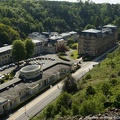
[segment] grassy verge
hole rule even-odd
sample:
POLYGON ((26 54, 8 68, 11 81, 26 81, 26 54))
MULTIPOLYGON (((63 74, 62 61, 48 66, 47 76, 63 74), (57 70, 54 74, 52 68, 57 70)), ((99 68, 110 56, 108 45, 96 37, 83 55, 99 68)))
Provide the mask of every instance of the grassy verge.
POLYGON ((58 57, 63 60, 66 61, 71 61, 68 59, 63 55, 58 54, 58 57))
POLYGON ((74 50, 76 51, 71 52, 70 57, 73 59, 77 59, 78 57, 78 50, 74 50))

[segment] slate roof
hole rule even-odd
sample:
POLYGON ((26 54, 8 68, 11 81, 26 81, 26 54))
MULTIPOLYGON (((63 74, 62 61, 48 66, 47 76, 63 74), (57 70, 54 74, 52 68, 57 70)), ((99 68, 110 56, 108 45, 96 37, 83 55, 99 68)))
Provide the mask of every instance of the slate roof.
POLYGON ((112 28, 116 28, 117 26, 110 24, 104 26, 102 27, 112 28))
POLYGON ((101 30, 93 29, 86 29, 88 30, 83 30, 82 33, 98 33, 103 32, 101 30))
POLYGON ((12 85, 21 81, 21 79, 17 78, 15 78, 11 80, 0 85, 0 91, 12 85))
POLYGON ((9 100, 3 99, 5 98, 0 97, 0 105, 1 105, 7 102, 9 100))
POLYGON ((12 45, 7 45, 9 46, 1 47, 0 49, 0 53, 7 51, 12 49, 12 45))

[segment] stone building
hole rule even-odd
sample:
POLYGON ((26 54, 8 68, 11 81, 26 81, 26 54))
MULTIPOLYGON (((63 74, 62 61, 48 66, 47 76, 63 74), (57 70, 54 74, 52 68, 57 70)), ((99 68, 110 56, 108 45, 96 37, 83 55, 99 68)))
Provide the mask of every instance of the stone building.
MULTIPOLYGON (((13 62, 12 53, 12 45, 7 45, 9 46, 1 47, 0 50, 0 66, 6 64, 13 62)), ((32 40, 35 45, 35 47, 34 51, 33 56, 37 55, 43 52, 43 42, 38 40, 32 39, 34 40, 32 40)))
MULTIPOLYGON (((58 80, 65 75, 71 72, 71 63, 65 62, 59 62, 61 63, 56 62, 55 63, 51 63, 51 65, 46 67, 47 68, 41 69, 43 70, 42 77, 42 78, 40 77, 34 76, 38 78, 28 77, 31 79, 26 79, 24 80, 19 78, 15 78, 11 80, 8 82, 4 83, 0 85, 0 115, 1 115, 8 112, 9 111, 13 108, 18 105, 22 102, 29 98, 30 98, 30 96, 35 94, 39 92, 40 90, 48 85, 50 85, 54 82, 58 80)), ((32 70, 35 70, 39 68, 36 66, 31 66, 35 68, 32 70)), ((28 71, 28 68, 24 68, 24 71, 28 71)), ((29 67, 31 67, 30 65, 29 67)))
POLYGON ((97 30, 98 29, 93 29, 83 30, 79 36, 78 45, 78 54, 82 55, 97 56, 98 56, 111 48, 116 45, 117 37, 117 27, 113 25, 109 24, 110 25, 106 25, 101 28, 97 30))

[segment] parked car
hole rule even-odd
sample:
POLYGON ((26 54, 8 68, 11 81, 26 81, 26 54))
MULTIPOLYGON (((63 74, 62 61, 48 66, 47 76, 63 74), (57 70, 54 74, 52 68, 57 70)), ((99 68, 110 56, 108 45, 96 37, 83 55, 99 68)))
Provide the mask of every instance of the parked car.
POLYGON ((0 71, 3 71, 3 68, 1 66, 0 71))
POLYGON ((16 66, 14 65, 16 64, 12 63, 11 62, 12 66, 16 66))

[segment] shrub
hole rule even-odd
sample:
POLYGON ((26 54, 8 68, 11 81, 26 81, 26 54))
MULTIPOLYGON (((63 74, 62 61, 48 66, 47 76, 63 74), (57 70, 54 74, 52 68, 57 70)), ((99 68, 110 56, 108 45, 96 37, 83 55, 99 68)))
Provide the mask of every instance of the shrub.
POLYGON ((76 44, 72 44, 74 45, 71 45, 72 50, 73 49, 77 49, 77 45, 76 44))
POLYGON ((104 95, 108 95, 110 92, 110 84, 106 83, 104 83, 101 85, 101 89, 104 95))
POLYGON ((52 119, 55 115, 55 108, 53 104, 49 104, 44 112, 44 116, 47 118, 51 118, 52 116, 52 119))
POLYGON ((115 68, 115 63, 113 62, 108 63, 110 64, 111 68, 115 68))
POLYGON ((85 79, 91 79, 91 75, 89 74, 88 73, 85 77, 85 79))
POLYGON ((69 93, 72 93, 77 91, 77 85, 75 79, 71 76, 70 76, 65 79, 63 87, 63 91, 65 91, 69 93))
POLYGON ((92 86, 88 86, 86 90, 86 95, 94 95, 95 94, 95 90, 92 86))
POLYGON ((120 93, 118 93, 115 99, 113 106, 120 109, 120 93))
POLYGON ((110 82, 112 85, 116 85, 117 81, 117 79, 113 78, 110 80, 110 82))
POLYGON ((59 111, 62 106, 66 108, 66 109, 71 108, 71 103, 72 99, 71 101, 71 95, 65 92, 61 94, 57 100, 55 106, 56 104, 56 110, 58 114, 59 112, 59 111))
POLYGON ((107 101, 104 103, 104 107, 107 108, 112 106, 113 104, 113 102, 109 101, 107 101))
POLYGON ((62 106, 60 110, 60 116, 63 116, 67 115, 67 109, 62 106))
POLYGON ((92 100, 88 100, 82 103, 80 109, 80 114, 84 116, 92 114, 96 114, 103 110, 104 108, 103 104, 99 101, 95 99, 90 99, 92 100))
POLYGON ((73 103, 72 106, 72 113, 73 117, 74 115, 78 115, 79 113, 79 108, 77 104, 73 103))
POLYGON ((2 80, 0 81, 2 85, 4 82, 4 80, 2 80))
POLYGON ((70 46, 72 46, 70 45, 75 43, 74 40, 70 39, 67 41, 67 45, 70 46))
POLYGON ((120 71, 118 71, 118 76, 120 76, 120 71))
POLYGON ((110 76, 110 78, 116 78, 117 77, 116 74, 112 73, 110 76))

